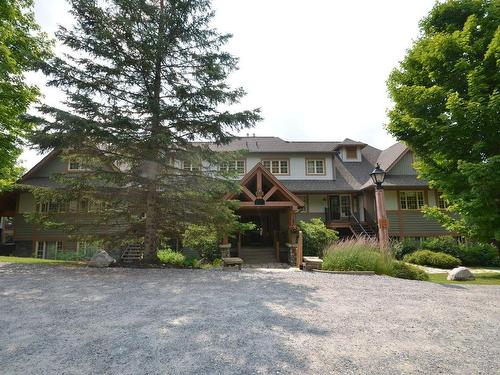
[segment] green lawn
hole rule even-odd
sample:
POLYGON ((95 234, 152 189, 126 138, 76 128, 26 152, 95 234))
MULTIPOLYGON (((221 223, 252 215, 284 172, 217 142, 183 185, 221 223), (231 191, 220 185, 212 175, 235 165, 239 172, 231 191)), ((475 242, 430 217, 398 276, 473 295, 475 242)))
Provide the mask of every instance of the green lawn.
POLYGON ((83 262, 69 261, 60 260, 46 259, 24 257, 2 256, 0 256, 0 263, 4 262, 7 263, 12 263, 35 264, 39 264, 60 265, 81 266, 87 264, 83 262))
POLYGON ((476 279, 471 281, 451 281, 447 280, 447 273, 440 273, 438 274, 429 274, 429 281, 438 283, 451 284, 465 284, 488 285, 500 285, 500 273, 473 273, 476 279))

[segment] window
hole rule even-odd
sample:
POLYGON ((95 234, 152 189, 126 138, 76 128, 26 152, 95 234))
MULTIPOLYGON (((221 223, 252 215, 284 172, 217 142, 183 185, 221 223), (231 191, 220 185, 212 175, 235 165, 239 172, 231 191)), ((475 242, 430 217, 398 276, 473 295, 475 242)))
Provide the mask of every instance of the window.
POLYGON ((82 163, 76 160, 72 159, 71 158, 68 162, 68 171, 88 171, 89 169, 85 167, 82 163))
POLYGON ((44 202, 40 202, 36 204, 36 211, 40 213, 61 213, 65 212, 65 204, 61 202, 51 201, 48 201, 44 202))
POLYGON ((85 199, 80 199, 79 204, 79 212, 99 212, 103 211, 106 207, 106 202, 98 200, 83 198, 85 199))
POLYGON ((309 175, 324 175, 325 173, 325 161, 324 159, 321 159, 317 160, 306 160, 306 167, 307 165, 306 174, 309 175))
POLYGON ((299 210, 299 212, 303 213, 307 213, 308 211, 308 199, 307 195, 297 195, 297 197, 301 199, 304 203, 304 207, 299 210))
POLYGON ((61 251, 63 246, 62 241, 36 241, 36 252, 35 254, 37 258, 54 258, 54 260, 57 256, 57 252, 61 251))
POLYGON ((442 194, 438 193, 438 208, 442 209, 446 209, 448 206, 447 202, 446 201, 441 195, 442 194))
POLYGON ((244 174, 245 172, 245 161, 243 160, 236 160, 234 161, 224 162, 219 165, 219 171, 228 172, 236 172, 239 174, 244 174))
POLYGON ((184 170, 193 172, 196 171, 200 171, 201 169, 201 167, 199 163, 193 163, 184 161, 183 164, 183 168, 184 170))
POLYGON ((288 164, 288 160, 263 160, 262 162, 264 167, 274 174, 288 174, 289 172, 288 164))
POLYGON ((424 205, 424 195, 422 191, 400 191, 400 204, 402 210, 412 210, 421 209, 424 205))
POLYGON ((347 146, 349 147, 345 147, 345 150, 346 160, 357 160, 358 158, 357 147, 353 146, 347 146))

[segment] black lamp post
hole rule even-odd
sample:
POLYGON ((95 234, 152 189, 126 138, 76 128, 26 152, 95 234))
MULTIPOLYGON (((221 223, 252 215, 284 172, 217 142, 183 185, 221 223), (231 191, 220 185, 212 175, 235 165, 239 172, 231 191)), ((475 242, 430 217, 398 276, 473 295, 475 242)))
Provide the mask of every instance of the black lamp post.
POLYGON ((377 162, 376 167, 370 174, 371 177, 373 182, 376 184, 377 188, 378 189, 382 189, 382 183, 384 182, 386 173, 382 168, 381 169, 379 165, 377 162))
POLYGON ((375 198, 377 218, 379 233, 379 242, 381 250, 385 251, 388 248, 389 242, 388 221, 386 213, 384 191, 382 185, 385 179, 386 172, 377 163, 376 168, 369 174, 376 186, 375 193, 375 198))

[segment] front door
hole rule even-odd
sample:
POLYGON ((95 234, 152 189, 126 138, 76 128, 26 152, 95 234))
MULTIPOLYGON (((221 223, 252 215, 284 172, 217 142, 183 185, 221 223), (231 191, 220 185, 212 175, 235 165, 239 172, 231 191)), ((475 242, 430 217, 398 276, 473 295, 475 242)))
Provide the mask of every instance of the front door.
POLYGON ((329 207, 330 215, 329 219, 332 220, 340 220, 340 199, 339 195, 333 195, 329 197, 329 207))
POLYGON ((275 228, 277 221, 277 215, 273 213, 261 213, 254 215, 241 215, 241 222, 251 222, 255 224, 255 228, 254 229, 243 234, 241 238, 242 244, 244 246, 273 246, 273 231, 277 228, 275 228))
POLYGON ((333 195, 329 196, 329 200, 330 220, 337 220, 346 219, 351 216, 352 208, 351 195, 347 194, 341 194, 339 195, 333 195))

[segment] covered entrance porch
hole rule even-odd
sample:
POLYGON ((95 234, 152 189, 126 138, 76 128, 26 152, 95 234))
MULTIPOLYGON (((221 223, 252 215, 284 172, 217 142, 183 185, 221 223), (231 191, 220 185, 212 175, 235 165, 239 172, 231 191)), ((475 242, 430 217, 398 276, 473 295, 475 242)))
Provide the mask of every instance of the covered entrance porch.
POLYGON ((290 247, 294 248, 298 247, 298 232, 295 220, 298 209, 304 206, 302 200, 292 193, 259 162, 255 167, 244 176, 240 182, 241 188, 239 194, 232 194, 226 198, 239 200, 240 207, 238 211, 242 222, 251 222, 255 224, 255 228, 245 233, 239 233, 233 243, 236 255, 248 263, 291 262, 297 264, 296 259, 290 259, 289 253, 290 247))

